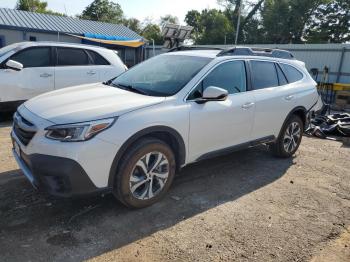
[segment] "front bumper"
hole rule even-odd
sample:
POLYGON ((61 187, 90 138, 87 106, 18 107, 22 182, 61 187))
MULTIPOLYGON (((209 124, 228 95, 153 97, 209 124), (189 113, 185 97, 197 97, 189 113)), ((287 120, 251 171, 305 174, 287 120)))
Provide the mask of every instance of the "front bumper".
POLYGON ((52 195, 62 197, 70 197, 95 193, 100 193, 108 191, 110 190, 107 188, 98 188, 95 186, 79 163, 71 159, 47 155, 37 154, 27 155, 21 151, 19 156, 15 150, 13 150, 13 154, 19 166, 27 178, 35 188, 42 190, 52 195))

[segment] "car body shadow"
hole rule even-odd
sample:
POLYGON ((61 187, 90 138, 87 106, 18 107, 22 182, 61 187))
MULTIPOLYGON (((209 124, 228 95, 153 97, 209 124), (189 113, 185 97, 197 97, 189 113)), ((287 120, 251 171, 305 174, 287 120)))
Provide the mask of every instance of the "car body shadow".
POLYGON ((3 113, 0 112, 0 128, 3 127, 10 127, 12 124, 13 114, 14 114, 13 112, 9 112, 3 113))
MULTIPOLYGON (((163 200, 150 207, 137 210, 128 209, 115 200, 112 195, 74 199, 56 199, 34 191, 25 179, 9 181, 6 185, 0 183, 0 234, 6 237, 0 239, 1 250, 0 255, 3 259, 22 260, 30 257, 31 252, 27 249, 20 252, 11 253, 11 245, 16 238, 29 239, 36 239, 28 244, 44 254, 56 253, 55 260, 66 261, 73 260, 68 254, 75 252, 74 261, 88 259, 122 247, 162 230, 171 227, 184 220, 251 193, 281 178, 293 163, 293 159, 276 159, 269 154, 264 146, 254 148, 199 162, 185 167, 175 179, 170 191, 163 200), (91 245, 98 242, 93 249, 91 245)), ((40 259, 39 254, 35 259, 40 259)))

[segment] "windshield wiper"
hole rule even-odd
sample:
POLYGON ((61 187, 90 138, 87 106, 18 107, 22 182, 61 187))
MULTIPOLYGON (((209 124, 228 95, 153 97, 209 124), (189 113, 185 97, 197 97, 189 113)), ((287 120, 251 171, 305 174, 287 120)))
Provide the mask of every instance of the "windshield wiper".
POLYGON ((112 82, 116 77, 113 78, 107 81, 103 82, 104 85, 111 85, 112 82))
POLYGON ((141 94, 146 95, 148 95, 148 93, 142 90, 132 86, 133 85, 129 85, 119 84, 120 83, 116 84, 113 83, 111 84, 117 87, 119 87, 125 90, 141 94))

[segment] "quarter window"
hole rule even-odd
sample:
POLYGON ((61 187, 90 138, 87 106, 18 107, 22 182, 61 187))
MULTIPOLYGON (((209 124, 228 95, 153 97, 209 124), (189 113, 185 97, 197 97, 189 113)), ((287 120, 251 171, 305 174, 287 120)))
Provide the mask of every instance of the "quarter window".
POLYGON ((289 83, 296 82, 302 79, 303 78, 303 74, 293 67, 289 65, 283 64, 281 64, 281 66, 289 82, 289 83))
POLYGON ((18 62, 22 64, 24 68, 37 67, 48 67, 50 66, 50 62, 51 50, 49 47, 40 47, 36 48, 32 48, 21 51, 13 55, 10 59, 18 62))
POLYGON ((274 63, 270 62, 260 61, 251 61, 252 74, 253 78, 252 77, 253 83, 253 88, 254 90, 272 87, 275 87, 279 85, 278 80, 276 69, 274 63))
POLYGON ((72 48, 57 48, 57 65, 60 66, 79 66, 88 65, 89 61, 87 53, 82 49, 72 48))

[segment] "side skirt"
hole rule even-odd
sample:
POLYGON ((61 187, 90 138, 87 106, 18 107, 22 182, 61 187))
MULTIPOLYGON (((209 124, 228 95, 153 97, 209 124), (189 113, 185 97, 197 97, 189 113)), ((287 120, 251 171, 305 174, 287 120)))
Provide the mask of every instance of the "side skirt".
POLYGON ((273 135, 265 137, 259 139, 248 142, 233 146, 218 150, 217 150, 204 154, 198 158, 197 157, 196 161, 200 161, 205 159, 212 158, 219 156, 228 154, 233 152, 252 147, 262 144, 274 142, 276 139, 277 138, 273 135))

